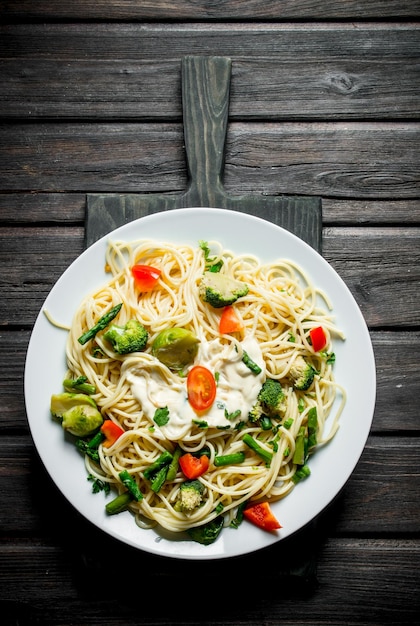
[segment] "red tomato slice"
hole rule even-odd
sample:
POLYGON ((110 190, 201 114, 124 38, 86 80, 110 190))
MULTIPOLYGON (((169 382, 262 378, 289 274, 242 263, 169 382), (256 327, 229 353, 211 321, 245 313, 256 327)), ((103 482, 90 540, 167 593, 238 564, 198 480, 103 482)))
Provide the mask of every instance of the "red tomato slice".
POLYGON ((192 368, 188 374, 187 381, 187 389, 188 399, 193 409, 198 412, 207 410, 214 402, 216 394, 216 383, 213 374, 204 366, 197 365, 192 368))
POLYGON ((316 353, 321 350, 327 345, 327 340, 325 332, 323 328, 320 326, 310 330, 310 336, 313 348, 316 353))
POLYGON ((197 478, 203 474, 208 470, 210 462, 208 455, 202 455, 199 457, 195 457, 190 453, 186 453, 180 457, 179 462, 182 471, 187 478, 192 479, 197 478))
POLYGON ((237 315, 233 306, 226 306, 223 311, 219 321, 219 332, 222 334, 229 334, 229 333, 241 331, 244 327, 242 322, 237 315))
POLYGON ((246 519, 264 530, 271 531, 278 529, 282 527, 272 512, 268 502, 262 502, 247 507, 243 512, 246 519))
POLYGON ((145 292, 152 291, 156 284, 161 274, 161 270, 157 268, 147 265, 138 264, 131 267, 131 272, 134 278, 136 285, 141 292, 145 292))

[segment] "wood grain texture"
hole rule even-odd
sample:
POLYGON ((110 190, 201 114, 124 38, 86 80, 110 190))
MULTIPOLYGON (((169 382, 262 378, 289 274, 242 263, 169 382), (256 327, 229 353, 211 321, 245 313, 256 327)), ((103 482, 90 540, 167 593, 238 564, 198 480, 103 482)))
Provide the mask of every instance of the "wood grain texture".
MULTIPOLYGON (((420 123, 383 123, 341 122, 333 125, 318 123, 231 123, 228 128, 225 159, 224 184, 227 193, 278 195, 282 194, 361 199, 418 199, 420 191, 420 176, 418 166, 420 155, 420 123)), ((0 176, 4 191, 84 192, 167 193, 182 193, 188 186, 182 127, 177 123, 62 123, 16 123, 0 126, 0 176)))
POLYGON ((418 0, 410 0, 401 2, 397 0, 374 0, 367 3, 360 0, 347 0, 343 3, 339 0, 326 0, 321 3, 314 0, 283 0, 280 5, 277 0, 266 0, 263 4, 258 0, 230 0, 226 2, 214 0, 201 1, 193 0, 180 0, 173 2, 166 0, 154 0, 140 3, 136 0, 115 0, 111 3, 104 0, 73 0, 70 4, 64 0, 55 0, 53 4, 44 0, 35 2, 29 0, 0 0, 0 12, 5 19, 38 20, 58 19, 65 20, 128 20, 132 21, 149 19, 165 21, 174 20, 213 20, 222 21, 271 20, 306 19, 310 21, 317 19, 374 19, 411 17, 418 18, 420 7, 418 0))
MULTIPOLYGON (((231 582, 222 612, 219 606, 210 604, 205 616, 199 620, 201 625, 218 626, 261 623, 269 607, 271 623, 296 626, 306 622, 309 605, 311 614, 308 624, 393 624, 398 625, 415 624, 419 605, 418 598, 413 598, 410 591, 419 585, 419 571, 411 567, 408 555, 417 560, 420 556, 420 544, 418 540, 345 539, 331 538, 320 544, 315 588, 294 580, 289 581, 276 577, 267 578, 264 594, 257 594, 253 602, 244 602, 241 577, 236 575, 238 567, 250 568, 249 559, 224 564, 224 569, 231 582), (343 608, 341 589, 346 589, 347 601, 343 608)), ((100 624, 102 615, 107 615, 106 624, 112 626, 133 626, 139 624, 138 587, 148 586, 148 602, 142 602, 141 613, 143 622, 156 626, 170 622, 176 612, 174 608, 185 589, 185 583, 176 574, 179 566, 166 562, 164 570, 160 560, 146 554, 135 554, 100 538, 97 548, 107 549, 107 568, 112 569, 123 560, 127 565, 126 594, 110 594, 97 561, 99 551, 93 546, 80 555, 80 547, 71 538, 65 546, 38 541, 38 545, 13 544, 5 546, 0 555, 1 582, 7 602, 3 601, 1 609, 18 616, 21 623, 28 623, 29 616, 46 626, 100 624), (166 589, 166 602, 160 601, 161 587, 166 589)), ((212 588, 220 583, 220 564, 210 561, 200 576, 204 588, 212 588)), ((191 612, 196 615, 201 608, 198 600, 194 595, 190 602, 191 612)), ((176 620, 178 625, 195 624, 191 615, 176 620)), ((259 560, 261 569, 265 568, 267 555, 259 560)))
MULTIPOLYGON (((42 192, 20 192, 4 193, 0 193, 0 224, 5 225, 22 225, 37 224, 66 225, 71 226, 84 224, 86 205, 86 194, 75 192, 66 193, 42 192)), ((383 226, 420 225, 420 199, 392 200, 384 200, 378 199, 362 200, 331 198, 323 198, 322 205, 323 225, 328 226, 365 226, 376 225, 383 226)), ((234 191, 239 193, 240 189, 235 186, 234 191)))
POLYGON ((348 24, 314 25, 308 30, 298 25, 271 24, 228 29, 223 25, 184 25, 180 26, 144 25, 87 25, 82 28, 72 25, 0 26, 0 50, 3 80, 0 86, 0 115, 12 119, 24 116, 32 119, 53 118, 80 119, 95 116, 105 119, 181 119, 180 83, 181 59, 188 54, 229 56, 233 62, 230 119, 331 119, 416 119, 418 114, 420 67, 419 61, 420 29, 414 23, 401 26, 367 24, 355 29, 348 24), (201 48, 197 47, 197 36, 207 43, 201 48))

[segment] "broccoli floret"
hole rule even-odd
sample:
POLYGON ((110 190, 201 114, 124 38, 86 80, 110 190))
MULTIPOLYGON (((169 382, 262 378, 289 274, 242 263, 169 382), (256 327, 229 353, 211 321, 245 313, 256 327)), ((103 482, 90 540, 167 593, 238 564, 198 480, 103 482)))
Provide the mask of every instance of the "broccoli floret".
POLYGON ((104 335, 105 339, 112 344, 114 351, 119 354, 124 354, 141 351, 145 348, 148 338, 148 332, 144 326, 138 321, 133 319, 128 321, 124 327, 113 324, 104 335))
POLYGON ((205 271, 199 285, 199 295, 202 300, 215 308, 221 308, 233 304, 239 298, 244 296, 248 293, 249 289, 248 285, 238 280, 232 278, 224 274, 205 271))
POLYGON ((281 419, 286 411, 286 401, 281 384, 278 380, 267 378, 260 390, 256 402, 249 413, 249 420, 252 422, 256 422, 264 416, 276 419, 281 419))
POLYGON ((294 389, 304 391, 308 389, 311 385, 317 372, 313 366, 305 360, 302 356, 298 356, 292 365, 289 372, 290 376, 294 389))
POLYGON ((179 496, 174 508, 177 512, 189 513, 200 506, 203 500, 203 496, 205 489, 204 485, 197 479, 186 481, 180 485, 179 496))

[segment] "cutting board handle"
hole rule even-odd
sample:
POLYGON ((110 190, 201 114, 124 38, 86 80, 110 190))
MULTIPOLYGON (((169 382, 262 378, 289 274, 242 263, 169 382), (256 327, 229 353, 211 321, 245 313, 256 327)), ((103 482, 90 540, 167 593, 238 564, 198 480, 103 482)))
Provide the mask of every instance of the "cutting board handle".
POLYGON ((182 91, 184 134, 189 183, 184 199, 189 206, 217 206, 219 196, 224 197, 222 178, 228 116, 231 69, 231 59, 226 57, 185 56, 182 62, 182 91))

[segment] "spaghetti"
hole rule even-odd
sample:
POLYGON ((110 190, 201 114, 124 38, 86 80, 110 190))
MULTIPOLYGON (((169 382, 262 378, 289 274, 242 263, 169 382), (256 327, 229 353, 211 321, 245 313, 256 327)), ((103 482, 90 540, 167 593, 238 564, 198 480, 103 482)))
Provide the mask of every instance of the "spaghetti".
POLYGON ((200 298, 198 287, 209 260, 201 243, 196 247, 146 240, 134 242, 108 242, 105 270, 112 276, 105 285, 84 299, 76 313, 67 340, 68 377, 84 376, 97 388, 93 397, 104 418, 116 422, 125 431, 111 447, 99 446, 99 463, 85 456, 86 467, 89 474, 111 485, 121 494, 125 488, 118 474, 125 470, 135 479, 143 495, 139 501, 131 500, 129 507, 139 525, 146 528, 158 525, 170 531, 181 532, 210 522, 222 513, 227 526, 234 519, 239 507, 249 501, 267 500, 273 502, 286 496, 296 484, 297 464, 293 461, 299 430, 307 425, 311 409, 316 409, 317 419, 316 443, 311 453, 331 439, 337 431, 346 391, 333 379, 332 337, 345 339, 335 326, 328 297, 319 291, 299 266, 286 259, 264 264, 254 255, 236 255, 217 242, 205 242, 213 263, 221 262, 221 272, 248 285, 248 293, 234 303, 235 312, 243 323, 242 331, 221 335, 219 331, 220 309, 214 308, 200 298), (194 364, 203 364, 215 374, 218 381, 216 399, 210 411, 196 415, 186 399, 186 376, 170 370, 153 355, 150 347, 158 334, 169 326, 191 330, 200 342, 194 364), (185 477, 179 468, 173 480, 164 482, 157 492, 151 489, 144 472, 166 451, 173 453, 177 447, 194 455, 205 449, 210 461, 209 468, 199 479, 205 489, 202 504, 186 514, 175 506, 185 477), (94 341, 82 346, 77 339, 112 307, 122 302, 117 324, 123 325, 134 318, 147 328, 150 338, 144 352, 118 355, 99 332, 94 341), (284 417, 266 430, 258 422, 248 421, 248 415, 266 378, 280 380, 285 398, 284 417), (131 267, 139 263, 159 268, 162 273, 153 291, 140 293, 131 275, 131 267), (292 385, 291 370, 300 356, 317 371, 309 390, 299 391, 292 385), (309 338, 310 329, 322 325, 327 339, 326 349, 316 354, 309 338), (272 457, 269 464, 243 441, 247 432, 272 457), (217 466, 214 458, 242 452, 246 453, 243 462, 217 466), (169 423, 159 427, 153 420, 154 410, 169 407, 169 423), (244 350, 261 366, 260 375, 253 374, 243 363, 244 350))

